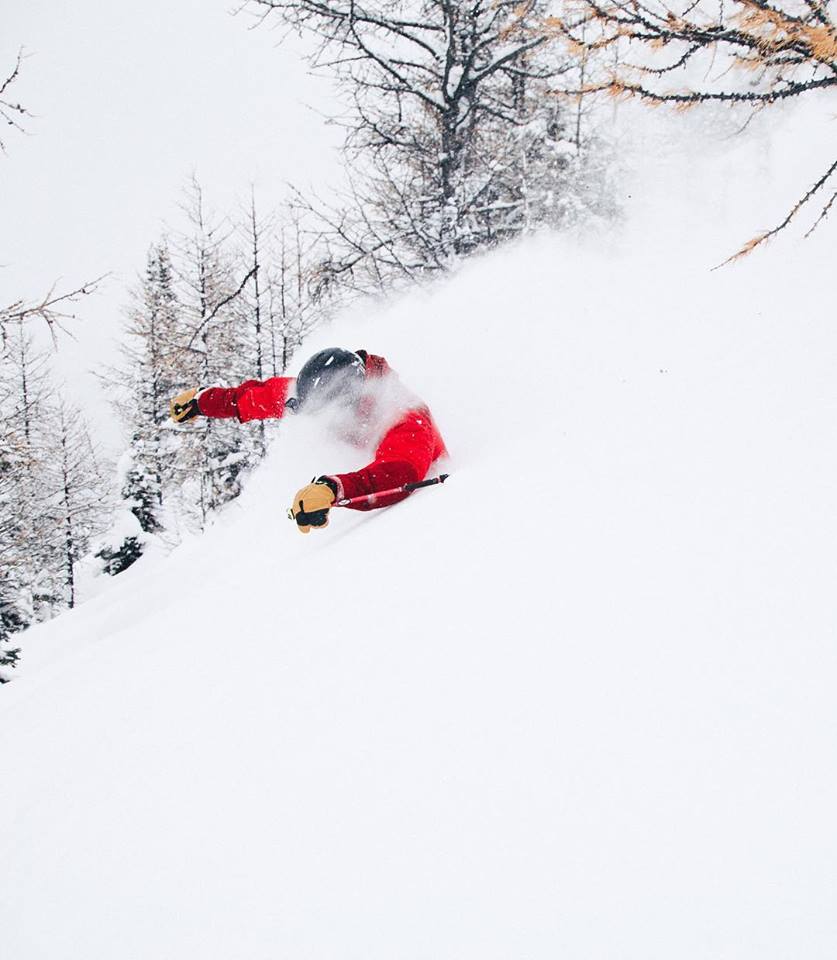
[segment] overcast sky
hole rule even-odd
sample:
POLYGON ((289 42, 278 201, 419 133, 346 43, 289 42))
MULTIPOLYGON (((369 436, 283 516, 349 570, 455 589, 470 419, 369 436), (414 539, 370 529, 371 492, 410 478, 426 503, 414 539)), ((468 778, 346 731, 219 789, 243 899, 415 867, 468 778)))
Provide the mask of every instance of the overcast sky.
MULTIPOLYGON (((61 345, 61 370, 88 406, 96 400, 94 381, 75 372, 98 367, 110 357, 128 287, 144 264, 145 252, 167 223, 177 224, 181 188, 194 171, 204 186, 210 206, 232 213, 253 182, 266 205, 279 203, 286 193, 286 183, 321 185, 335 179, 339 131, 325 123, 322 114, 334 108, 329 82, 307 77, 299 40, 284 41, 278 30, 252 29, 252 18, 230 15, 233 0, 149 0, 137 5, 114 4, 111 0, 79 0, 67 5, 44 0, 6 1, 0 20, 0 74, 5 77, 21 45, 28 54, 14 95, 34 113, 27 137, 4 131, 8 155, 0 159, 0 303, 41 294, 59 277, 66 286, 110 271, 114 275, 100 295, 82 306, 83 319, 72 326, 80 343, 61 345)), ((115 432, 102 438, 113 444, 115 432)))

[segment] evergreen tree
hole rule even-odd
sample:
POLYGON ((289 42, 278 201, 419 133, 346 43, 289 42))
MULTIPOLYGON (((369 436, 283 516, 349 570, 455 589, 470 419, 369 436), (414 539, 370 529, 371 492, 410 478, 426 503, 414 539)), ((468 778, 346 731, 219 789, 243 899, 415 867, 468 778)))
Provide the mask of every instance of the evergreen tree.
POLYGON ((120 460, 117 470, 120 479, 119 488, 120 499, 110 531, 97 545, 96 557, 102 560, 104 572, 110 575, 119 574, 128 568, 142 556, 151 538, 161 532, 162 524, 159 515, 161 504, 160 496, 161 492, 155 476, 149 474, 143 466, 142 451, 142 442, 135 434, 131 445, 120 460))
POLYGON ((120 498, 111 528, 95 554, 103 561, 104 571, 112 575, 123 571, 140 557, 150 537, 162 530, 162 506, 177 484, 176 471, 173 466, 178 449, 173 436, 166 430, 168 399, 177 391, 179 382, 179 353, 183 335, 180 325, 180 314, 168 245, 163 240, 149 249, 145 271, 128 314, 121 366, 110 372, 109 381, 118 388, 114 401, 117 411, 130 438, 130 445, 119 462, 117 484, 120 498))
POLYGON ((19 631, 25 627, 25 623, 21 620, 17 611, 12 607, 5 604, 2 598, 2 584, 0 584, 0 683, 8 683, 9 677, 3 668, 12 668, 17 665, 20 655, 20 647, 15 647, 6 643, 6 636, 19 631))

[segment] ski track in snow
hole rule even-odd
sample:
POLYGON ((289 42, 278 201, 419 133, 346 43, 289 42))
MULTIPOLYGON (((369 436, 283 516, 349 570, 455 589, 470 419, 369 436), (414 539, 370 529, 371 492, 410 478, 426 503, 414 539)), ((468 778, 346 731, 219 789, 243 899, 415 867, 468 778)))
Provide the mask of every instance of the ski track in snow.
MULTIPOLYGON (((0 692, 0 930, 7 960, 185 958, 602 958, 832 958, 837 948, 834 587, 837 534, 834 315, 823 306, 833 278, 833 224, 803 244, 788 237, 730 269, 708 271, 765 218, 762 183, 728 179, 764 152, 753 140, 692 155, 652 150, 623 228, 583 239, 542 236, 470 263, 446 283, 375 308, 358 309, 305 345, 310 352, 336 342, 381 353, 434 410, 452 455, 450 480, 386 511, 362 515, 336 510, 329 528, 301 538, 284 514, 292 492, 314 474, 357 466, 291 422, 280 426, 269 456, 246 490, 205 535, 127 572, 85 605, 28 634, 20 677, 0 692)), ((799 134, 792 116, 778 134, 773 163, 799 134)), ((777 204, 795 182, 788 171, 774 173, 777 204)))

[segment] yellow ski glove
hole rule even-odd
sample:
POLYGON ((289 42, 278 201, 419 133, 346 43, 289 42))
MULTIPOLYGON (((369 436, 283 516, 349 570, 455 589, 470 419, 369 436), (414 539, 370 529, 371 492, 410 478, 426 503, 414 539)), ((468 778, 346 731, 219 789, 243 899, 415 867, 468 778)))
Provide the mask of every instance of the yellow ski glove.
POLYGON ((196 396, 199 390, 195 388, 181 393, 170 401, 170 416, 173 421, 181 423, 200 415, 200 411, 196 396))
POLYGON ((289 513, 296 521, 299 532, 307 534, 312 527, 324 527, 328 525, 329 519, 328 515, 336 497, 330 486, 325 482, 321 480, 309 484, 298 491, 294 497, 289 513))

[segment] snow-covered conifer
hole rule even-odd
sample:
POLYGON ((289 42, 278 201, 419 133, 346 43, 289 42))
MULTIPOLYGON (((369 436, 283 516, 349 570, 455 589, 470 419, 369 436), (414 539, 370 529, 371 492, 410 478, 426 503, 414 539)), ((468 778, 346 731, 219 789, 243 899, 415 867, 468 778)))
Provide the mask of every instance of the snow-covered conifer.
POLYGON ((104 572, 112 576, 123 572, 141 557, 150 540, 162 530, 161 512, 162 490, 158 476, 148 472, 148 463, 143 457, 143 441, 135 434, 131 444, 120 459, 117 468, 119 499, 111 527, 105 536, 99 540, 96 549, 96 557, 102 561, 104 572))
POLYGON ((177 488, 175 457, 178 449, 171 434, 166 430, 168 402, 180 383, 180 352, 183 336, 168 243, 163 239, 149 249, 145 270, 128 311, 122 347, 122 363, 105 378, 117 389, 113 394, 113 405, 130 440, 128 448, 120 459, 117 475, 118 502, 110 531, 99 546, 97 554, 110 574, 121 572, 140 556, 145 546, 145 535, 157 533, 162 525, 160 514, 168 493, 177 488))

